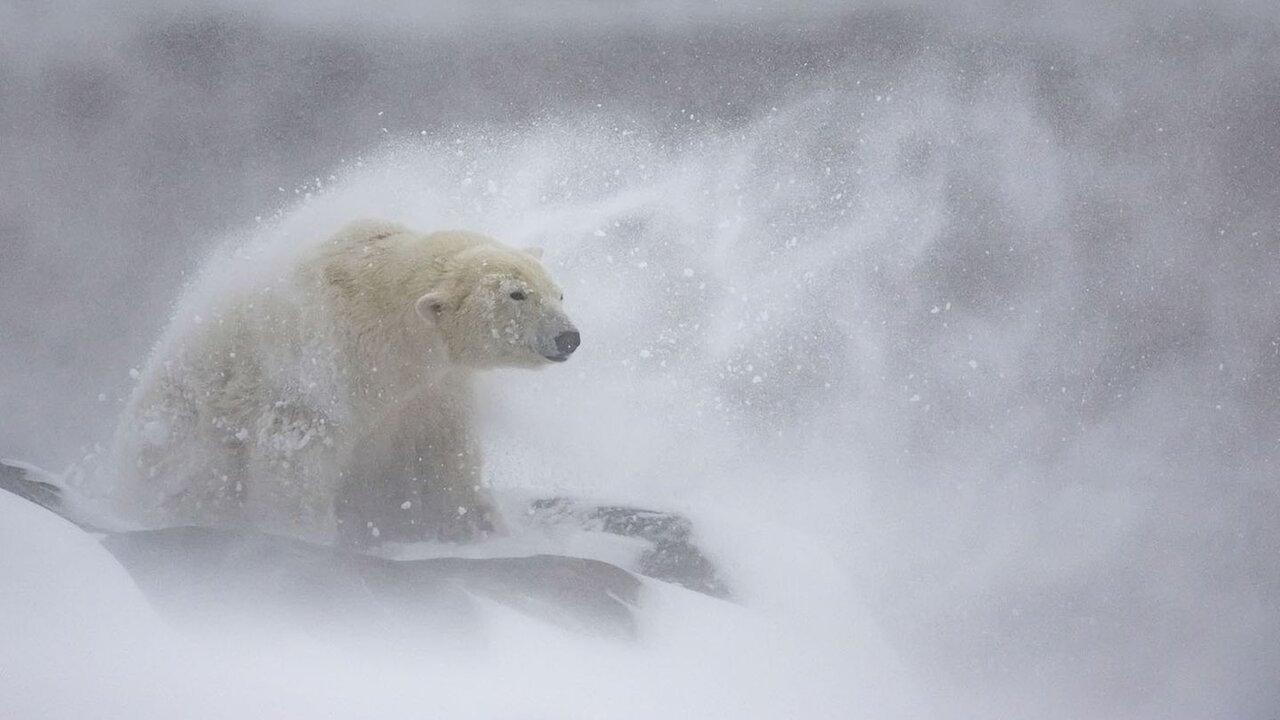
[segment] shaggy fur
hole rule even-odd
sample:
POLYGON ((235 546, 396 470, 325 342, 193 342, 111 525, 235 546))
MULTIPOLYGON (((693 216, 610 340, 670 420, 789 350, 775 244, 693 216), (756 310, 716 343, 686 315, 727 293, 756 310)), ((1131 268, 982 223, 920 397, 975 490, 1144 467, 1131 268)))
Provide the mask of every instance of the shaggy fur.
POLYGON ((390 539, 435 538, 458 541, 501 528, 501 521, 481 486, 481 459, 473 437, 471 375, 477 368, 536 367, 565 359, 563 335, 578 333, 561 309, 561 291, 547 275, 534 251, 515 250, 479 234, 457 231, 420 234, 394 223, 361 220, 290 261, 288 268, 261 268, 226 297, 207 292, 184 304, 144 370, 117 431, 112 453, 119 481, 118 503, 123 511, 142 512, 147 525, 190 524, 255 528, 324 542, 337 538, 356 545, 390 539))

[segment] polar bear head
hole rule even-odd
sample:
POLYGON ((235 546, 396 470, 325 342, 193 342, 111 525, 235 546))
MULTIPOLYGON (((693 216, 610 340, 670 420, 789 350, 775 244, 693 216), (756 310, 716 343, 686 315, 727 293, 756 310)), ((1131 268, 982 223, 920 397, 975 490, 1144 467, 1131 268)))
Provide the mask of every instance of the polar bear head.
POLYGON ((540 261, 541 251, 537 249, 517 250, 480 235, 451 233, 451 237, 436 237, 441 241, 455 246, 447 249, 433 288, 418 298, 415 307, 419 316, 438 329, 451 361, 457 364, 477 368, 506 367, 534 367, 567 360, 580 344, 580 333, 562 309, 563 292, 551 279, 540 261))

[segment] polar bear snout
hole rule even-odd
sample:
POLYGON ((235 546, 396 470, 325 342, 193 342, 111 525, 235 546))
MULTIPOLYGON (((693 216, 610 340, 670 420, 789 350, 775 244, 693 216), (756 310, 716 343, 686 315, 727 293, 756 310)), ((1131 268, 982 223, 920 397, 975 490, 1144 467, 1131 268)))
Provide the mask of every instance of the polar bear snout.
POLYGON ((548 359, 557 362, 563 362, 580 346, 580 334, 575 328, 561 332, 554 339, 556 354, 547 356, 548 359))
POLYGON ((559 353, 566 356, 573 353, 580 344, 580 333, 575 329, 571 329, 560 333, 555 340, 556 348, 559 353))

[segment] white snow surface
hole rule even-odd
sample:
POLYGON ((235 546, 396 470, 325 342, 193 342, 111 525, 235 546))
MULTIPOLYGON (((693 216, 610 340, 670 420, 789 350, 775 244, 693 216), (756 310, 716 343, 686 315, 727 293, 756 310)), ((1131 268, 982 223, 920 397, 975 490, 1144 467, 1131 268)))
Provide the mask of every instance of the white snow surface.
POLYGON ((792 576, 755 610, 656 582, 645 585, 636 641, 595 638, 569 633, 495 606, 486 611, 481 635, 460 646, 389 648, 304 631, 286 632, 248 616, 211 630, 168 622, 157 615, 117 562, 88 534, 30 503, 0 492, 0 574, 6 579, 0 591, 0 687, 0 716, 7 718, 211 718, 244 717, 299 718, 439 717, 462 718, 846 717, 850 708, 863 708, 876 717, 916 717, 920 710, 910 680, 873 625, 834 610, 829 597, 847 598, 840 607, 856 606, 856 595, 822 555, 799 536, 790 541, 775 534, 769 546, 790 551, 761 560, 767 577, 792 576))

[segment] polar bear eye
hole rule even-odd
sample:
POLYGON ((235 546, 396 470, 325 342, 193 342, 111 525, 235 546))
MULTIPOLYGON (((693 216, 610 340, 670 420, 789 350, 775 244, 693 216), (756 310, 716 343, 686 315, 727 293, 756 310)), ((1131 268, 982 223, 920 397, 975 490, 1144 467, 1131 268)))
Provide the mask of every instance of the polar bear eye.
POLYGON ((527 295, 525 292, 517 290, 510 293, 510 297, 511 299, 519 301, 527 299, 527 295))

